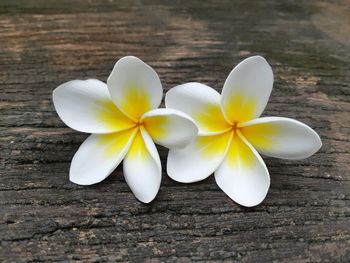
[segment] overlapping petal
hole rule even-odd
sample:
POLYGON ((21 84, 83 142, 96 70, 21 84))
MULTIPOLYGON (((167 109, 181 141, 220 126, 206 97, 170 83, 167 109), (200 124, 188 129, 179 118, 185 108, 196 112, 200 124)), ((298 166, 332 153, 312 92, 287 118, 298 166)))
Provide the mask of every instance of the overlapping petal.
POLYGON ((170 150, 168 155, 167 166, 167 173, 175 181, 186 183, 190 183, 200 181, 206 178, 216 170, 224 158, 232 136, 232 132, 223 132, 225 133, 205 136, 199 136, 190 144, 183 149, 170 150))
POLYGON ((131 118, 136 121, 146 112, 156 108, 160 105, 163 93, 161 82, 156 72, 148 65, 136 57, 128 56, 120 59, 115 65, 112 72, 107 80, 107 85, 113 101, 118 107, 122 111, 131 118))
POLYGON ((121 112, 114 104, 111 100, 106 84, 98 80, 92 79, 87 80, 74 80, 65 83, 56 88, 53 92, 53 102, 56 110, 59 116, 66 125, 78 131, 90 133, 110 133, 128 129, 135 124, 121 112))
POLYGON ((320 138, 315 131, 305 124, 296 120, 287 118, 277 117, 265 117, 256 119, 240 124, 239 126, 246 139, 261 153, 268 156, 286 159, 302 159, 310 156, 319 150, 322 145, 320 138))
POLYGON ((157 194, 161 183, 161 164, 157 150, 151 138, 143 127, 140 128, 129 150, 124 159, 123 164, 124 176, 127 183, 137 199, 145 203, 151 202, 157 194))
POLYGON ((70 181, 77 184, 84 185, 91 185, 102 181, 118 166, 128 151, 132 141, 137 131, 137 128, 127 130, 109 134, 92 134, 86 139, 75 154, 71 163, 70 172, 70 181))
POLYGON ((263 201, 268 191, 270 183, 270 179, 268 171, 265 164, 260 156, 257 152, 242 135, 238 130, 233 137, 226 157, 219 167, 215 172, 215 179, 219 187, 232 199, 241 205, 249 207, 257 205, 263 201))
POLYGON ((191 116, 195 121, 199 128, 199 135, 207 135, 219 132, 221 132, 230 128, 229 123, 225 119, 221 109, 220 98, 221 98, 219 93, 213 89, 205 85, 196 82, 192 82, 177 86, 168 91, 165 98, 166 107, 176 109, 182 111, 191 116))
POLYGON ((190 117, 182 112, 172 109, 155 109, 148 112, 142 116, 141 121, 147 131, 155 142, 159 144, 168 148, 183 148, 189 143, 197 136, 198 132, 198 128, 190 117))
POLYGON ((271 92, 273 84, 273 76, 272 69, 263 57, 259 56, 253 56, 244 60, 233 69, 225 81, 222 93, 221 101, 224 113, 228 121, 233 122, 244 122, 259 117, 265 108, 271 92))

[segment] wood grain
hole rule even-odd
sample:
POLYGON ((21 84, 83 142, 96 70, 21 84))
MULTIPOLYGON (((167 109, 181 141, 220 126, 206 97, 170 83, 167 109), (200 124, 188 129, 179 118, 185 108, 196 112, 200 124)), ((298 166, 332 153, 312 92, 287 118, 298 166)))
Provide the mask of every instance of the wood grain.
POLYGON ((4 262, 78 261, 101 262, 113 261, 134 262, 190 262, 194 261, 263 262, 348 262, 350 258, 350 163, 349 139, 350 127, 350 41, 350 6, 348 0, 326 1, 305 0, 301 1, 225 1, 90 1, 0 0, 0 212, 0 260, 4 262), (161 78, 165 91, 178 84, 190 81, 199 81, 220 90, 228 73, 237 62, 251 55, 260 54, 267 58, 274 70, 275 78, 274 90, 264 115, 292 117, 308 124, 320 134, 324 145, 320 151, 311 158, 299 162, 265 158, 271 177, 271 188, 265 201, 255 208, 244 208, 231 201, 217 186, 212 176, 203 182, 185 185, 174 182, 165 173, 166 149, 160 148, 163 170, 162 186, 156 199, 147 206, 136 200, 127 186, 120 167, 102 183, 89 187, 79 186, 68 182, 68 172, 71 158, 87 136, 67 128, 60 120, 54 110, 51 98, 52 90, 61 83, 74 79, 98 78, 105 81, 116 61, 121 57, 130 54, 139 57, 155 68, 161 78))

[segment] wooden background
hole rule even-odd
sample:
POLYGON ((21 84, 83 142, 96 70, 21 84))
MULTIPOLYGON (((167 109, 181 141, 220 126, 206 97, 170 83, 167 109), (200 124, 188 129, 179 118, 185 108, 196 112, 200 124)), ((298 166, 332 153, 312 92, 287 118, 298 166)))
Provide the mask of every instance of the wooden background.
POLYGON ((0 0, 0 158, 0 262, 76 261, 189 262, 195 261, 278 262, 348 262, 350 258, 350 163, 349 139, 350 129, 350 4, 348 0, 326 1, 303 0, 299 1, 224 1, 188 1, 96 1, 0 0), (248 209, 235 204, 219 189, 212 176, 200 183, 186 185, 177 183, 168 178, 165 172, 166 149, 160 148, 163 170, 163 182, 157 198, 148 206, 136 200, 126 184, 120 166, 105 182, 89 187, 76 185, 68 181, 69 166, 72 157, 87 135, 71 130, 61 122, 54 110, 51 98, 52 90, 61 83, 74 79, 98 78, 105 82, 116 60, 125 55, 135 55, 154 67, 159 74, 166 91, 173 86, 190 81, 200 81, 221 91, 227 73, 241 60, 256 53, 266 57, 274 70, 275 83, 271 98, 264 115, 292 117, 308 124, 320 134, 324 145, 320 151, 311 158, 300 161, 287 161, 265 157, 271 176, 271 188, 265 201, 259 206, 248 209))

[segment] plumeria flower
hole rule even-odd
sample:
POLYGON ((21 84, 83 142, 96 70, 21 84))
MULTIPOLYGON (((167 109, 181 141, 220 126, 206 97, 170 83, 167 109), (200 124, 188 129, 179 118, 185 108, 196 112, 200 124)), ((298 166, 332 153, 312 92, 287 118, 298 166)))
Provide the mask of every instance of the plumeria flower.
POLYGON ((200 83, 189 83, 175 87, 168 92, 165 99, 166 107, 180 110, 190 115, 196 122, 199 128, 199 136, 193 142, 183 149, 170 150, 168 156, 167 171, 170 177, 177 181, 187 183, 196 182, 204 179, 214 172, 217 184, 231 199, 244 206, 256 206, 264 200, 270 185, 270 176, 265 164, 259 154, 286 159, 300 159, 308 157, 315 153, 321 146, 321 141, 316 132, 306 125, 293 119, 277 117, 267 117, 259 118, 266 105, 273 86, 273 74, 271 68, 264 58, 257 55, 244 60, 233 69, 226 80, 221 95, 213 89, 200 83))
POLYGON ((149 66, 136 57, 128 56, 121 59, 116 63, 112 72, 108 78, 107 84, 95 79, 69 81, 56 88, 53 93, 53 100, 55 108, 62 121, 70 127, 81 132, 92 133, 83 143, 73 158, 70 169, 70 180, 76 184, 89 185, 100 182, 106 178, 118 165, 124 159, 123 166, 124 176, 127 183, 136 197, 146 204, 154 199, 159 189, 161 180, 161 162, 154 142, 171 149, 183 147, 194 139, 198 132, 198 128, 189 116, 177 110, 171 109, 157 109, 161 102, 163 92, 160 80, 156 72, 149 66))

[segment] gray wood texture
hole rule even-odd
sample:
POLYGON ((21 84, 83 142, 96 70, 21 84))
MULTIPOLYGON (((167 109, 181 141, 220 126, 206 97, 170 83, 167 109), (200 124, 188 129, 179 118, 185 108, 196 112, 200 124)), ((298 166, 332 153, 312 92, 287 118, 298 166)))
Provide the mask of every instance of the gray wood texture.
POLYGON ((90 1, 0 0, 0 262, 30 262, 69 261, 102 262, 118 261, 129 262, 349 262, 350 256, 350 176, 349 172, 350 92, 350 4, 348 0, 326 1, 305 0, 299 1, 225 1, 90 1), (125 54, 138 56, 153 67, 160 75, 165 91, 176 85, 191 81, 199 81, 220 91, 228 72, 242 59, 255 54, 263 55, 272 66, 275 76, 274 88, 264 116, 281 116, 295 118, 308 124, 320 134, 324 145, 318 153, 306 160, 292 161, 264 158, 271 174, 271 188, 265 201, 255 208, 244 208, 231 201, 217 186, 213 176, 196 184, 180 184, 169 179, 165 172, 166 148, 159 148, 163 167, 163 182, 157 198, 148 206, 136 200, 126 184, 120 167, 103 182, 93 186, 79 186, 69 182, 68 174, 71 158, 87 135, 71 130, 61 122, 54 110, 51 98, 52 90, 61 83, 74 79, 96 78, 105 81, 116 61, 125 54))

